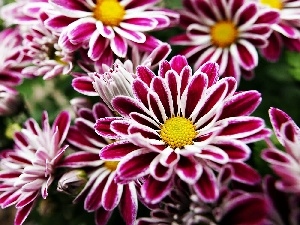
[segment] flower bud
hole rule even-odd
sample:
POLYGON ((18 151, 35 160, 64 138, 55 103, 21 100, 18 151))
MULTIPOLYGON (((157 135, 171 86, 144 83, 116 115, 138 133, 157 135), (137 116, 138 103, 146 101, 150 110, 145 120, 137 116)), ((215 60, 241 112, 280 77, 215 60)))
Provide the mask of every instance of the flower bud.
POLYGON ((94 88, 102 99, 107 105, 111 110, 114 110, 112 105, 111 104, 112 99, 117 96, 119 95, 128 96, 133 96, 131 84, 132 84, 134 78, 132 77, 135 75, 127 71, 121 63, 115 63, 111 69, 111 71, 106 72, 102 74, 96 72, 94 73, 89 73, 89 76, 92 78, 93 82, 93 86, 94 88))
POLYGON ((57 190, 60 192, 63 192, 70 195, 78 195, 85 185, 88 179, 85 171, 77 169, 78 170, 73 170, 66 173, 62 176, 58 182, 57 190))

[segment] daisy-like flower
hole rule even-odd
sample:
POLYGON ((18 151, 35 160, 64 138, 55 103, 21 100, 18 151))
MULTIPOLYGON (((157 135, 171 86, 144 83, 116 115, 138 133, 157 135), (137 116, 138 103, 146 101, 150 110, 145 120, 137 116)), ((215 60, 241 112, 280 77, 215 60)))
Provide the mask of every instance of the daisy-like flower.
MULTIPOLYGON (((55 32, 61 32, 61 39, 69 41, 63 41, 62 44, 67 43, 87 45, 89 49, 88 56, 95 61, 101 57, 104 51, 108 46, 118 57, 125 57, 127 53, 128 44, 149 42, 150 45, 153 39, 147 39, 144 32, 165 28, 169 26, 173 18, 177 18, 178 14, 174 12, 154 7, 158 2, 158 0, 149 0, 145 1, 133 0, 91 0, 83 2, 79 0, 69 0, 65 1, 57 0, 51 0, 50 2, 57 11, 45 24, 55 32)), ((64 45, 63 49, 69 49, 68 45, 64 45)))
POLYGON ((21 83, 23 77, 21 72, 25 65, 24 57, 21 52, 22 40, 19 29, 17 28, 8 28, 0 32, 0 53, 1 51, 0 58, 0 83, 4 85, 11 86, 15 86, 21 83))
POLYGON ((172 44, 188 46, 182 53, 196 63, 193 68, 197 69, 205 62, 210 61, 217 62, 220 66, 220 74, 224 76, 233 76, 239 81, 241 75, 250 78, 253 74, 253 69, 258 65, 258 55, 256 47, 265 47, 267 44, 267 39, 271 32, 270 26, 276 22, 279 16, 277 12, 271 10, 258 8, 258 5, 252 2, 241 0, 215 0, 211 1, 205 0, 183 0, 184 10, 181 11, 180 23, 187 33, 178 35, 171 39, 172 44))
POLYGON ((276 183, 276 187, 280 190, 286 192, 296 193, 300 193, 300 153, 299 149, 300 143, 300 130, 291 117, 281 110, 276 108, 270 108, 269 113, 270 119, 276 136, 278 140, 282 145, 285 149, 285 152, 277 149, 273 146, 267 149, 262 152, 262 158, 270 164, 270 166, 273 170, 280 178, 276 183))
MULTIPOLYGON (((67 139, 71 146, 78 150, 66 157, 61 166, 68 168, 85 170, 87 175, 87 181, 83 188, 73 202, 75 203, 84 198, 84 209, 89 212, 95 212, 95 221, 97 225, 105 225, 109 219, 114 209, 118 206, 121 214, 126 224, 133 225, 137 214, 137 195, 134 181, 127 184, 117 184, 114 180, 116 173, 116 168, 118 164, 118 161, 104 161, 99 158, 99 150, 108 144, 113 141, 102 137, 96 134, 93 127, 97 119, 106 117, 110 117, 113 115, 109 108, 104 103, 97 103, 91 108, 79 108, 75 121, 75 125, 71 127, 67 139)), ((65 186, 68 192, 68 187, 73 192, 74 187, 81 185, 85 178, 82 176, 82 172, 75 171, 73 178, 69 175, 62 178, 60 189, 64 190, 65 186), (69 179, 65 180, 67 176, 69 179)), ((80 104, 82 105, 82 100, 80 104)))
POLYGON ((218 187, 222 193, 218 199, 215 202, 209 203, 204 202, 200 199, 191 191, 187 185, 180 183, 170 194, 160 205, 160 207, 151 211, 151 217, 138 219, 137 225, 150 225, 163 224, 167 225, 171 224, 178 225, 180 224, 193 225, 199 224, 204 225, 224 225, 222 224, 238 225, 242 224, 261 225, 267 214, 268 208, 267 203, 262 194, 256 193, 249 193, 239 190, 229 190, 227 184, 230 180, 230 168, 224 168, 220 173, 218 177, 218 187))
POLYGON ((268 39, 268 44, 265 48, 261 49, 261 54, 268 60, 273 62, 278 60, 281 54, 283 47, 286 46, 290 50, 296 51, 300 52, 300 0, 253 0, 260 4, 264 7, 270 8, 278 12, 280 16, 279 22, 271 25, 273 31, 268 39))
POLYGON ((8 87, 5 86, 0 84, 0 116, 5 116, 10 115, 14 113, 19 109, 21 101, 20 97, 18 93, 15 89, 8 87))
POLYGON ((25 126, 21 131, 16 133, 14 138, 15 146, 13 150, 1 151, 0 191, 0 205, 3 209, 14 204, 17 209, 14 225, 22 225, 29 214, 39 196, 41 196, 45 199, 48 194, 48 189, 54 179, 53 175, 59 161, 60 161, 67 146, 63 144, 69 128, 70 122, 70 115, 66 112, 62 112, 57 117, 52 126, 49 125, 47 112, 43 114, 42 123, 42 129, 35 120, 29 119, 25 122, 25 126))
MULTIPOLYGON (((120 93, 120 90, 116 92, 116 89, 120 89, 121 87, 117 88, 119 83, 123 90, 125 86, 131 85, 132 77, 135 72, 135 68, 139 65, 144 65, 152 69, 156 68, 160 62, 166 59, 169 54, 171 50, 170 45, 165 43, 158 42, 156 45, 145 49, 148 51, 140 51, 139 45, 134 46, 130 49, 128 57, 125 61, 121 61, 120 59, 116 59, 114 63, 108 61, 104 63, 103 61, 96 62, 89 62, 92 61, 87 59, 82 63, 80 64, 86 73, 73 73, 74 77, 72 84, 73 88, 80 93, 90 96, 104 96, 101 94, 106 89, 106 97, 110 93, 109 95, 115 97, 113 96, 117 95, 109 92, 115 92, 120 93), (118 82, 118 80, 122 80, 122 83, 118 82), (111 86, 106 84, 110 83, 111 86)), ((111 97, 108 99, 105 97, 104 101, 110 106, 111 97)), ((131 87, 126 88, 126 92, 121 93, 131 92, 131 87)))
POLYGON ((269 130, 264 128, 264 121, 259 118, 249 116, 261 101, 260 94, 256 91, 248 91, 236 93, 237 83, 233 77, 229 77, 218 80, 218 65, 214 63, 207 63, 203 65, 193 75, 191 67, 187 63, 186 58, 182 56, 175 56, 171 60, 162 62, 159 69, 159 76, 155 75, 150 69, 144 66, 138 66, 136 74, 137 78, 132 82, 133 97, 123 96, 117 96, 112 101, 112 106, 121 117, 109 117, 97 120, 95 127, 97 133, 102 136, 119 140, 103 148, 100 153, 101 158, 105 160, 120 160, 117 170, 118 182, 126 182, 150 175, 142 186, 141 193, 146 202, 153 204, 158 202, 172 190, 172 183, 175 173, 181 179, 192 186, 197 194, 206 201, 214 201, 218 195, 214 174, 211 168, 218 170, 219 166, 229 163, 234 167, 234 179, 245 182, 254 183, 259 179, 254 171, 243 162, 249 158, 252 150, 245 144, 262 139, 270 134, 269 130))
POLYGON ((53 34, 47 29, 43 26, 43 21, 49 17, 45 13, 41 13, 39 23, 32 27, 24 34, 23 49, 24 54, 32 59, 31 63, 32 65, 25 67, 21 72, 26 76, 42 76, 46 80, 62 74, 64 75, 69 73, 73 67, 73 63, 72 62, 73 58, 72 54, 66 52, 61 49, 58 44, 58 37, 53 34))

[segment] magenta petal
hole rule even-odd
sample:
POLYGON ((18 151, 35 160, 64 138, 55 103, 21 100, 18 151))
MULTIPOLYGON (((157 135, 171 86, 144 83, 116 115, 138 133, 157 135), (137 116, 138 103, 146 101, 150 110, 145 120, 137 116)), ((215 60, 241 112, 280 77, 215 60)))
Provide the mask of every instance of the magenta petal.
POLYGON ((172 58, 170 61, 171 68, 177 72, 179 74, 181 74, 181 72, 185 66, 189 66, 188 65, 187 59, 184 56, 178 55, 173 57, 172 58))
POLYGON ((88 211, 88 212, 92 212, 98 210, 101 206, 102 198, 102 194, 108 178, 110 172, 109 171, 105 171, 103 172, 102 172, 93 184, 84 201, 84 209, 88 211))
POLYGON ((156 157, 157 153, 155 152, 149 152, 148 150, 142 149, 141 150, 137 150, 130 153, 118 164, 118 175, 121 179, 128 180, 134 180, 143 176, 147 175, 149 172, 149 166, 152 160, 156 157))
POLYGON ((122 193, 123 189, 123 185, 119 184, 118 184, 114 181, 115 175, 115 173, 111 173, 107 181, 104 189, 102 193, 102 205, 104 209, 109 211, 114 209, 118 204, 120 200, 122 193))
POLYGON ((102 118, 97 120, 94 126, 95 130, 95 131, 98 135, 106 137, 112 139, 116 139, 120 137, 112 131, 110 126, 112 125, 110 124, 116 120, 121 120, 121 118, 119 117, 105 117, 107 118, 102 118))
POLYGON ((252 195, 244 194, 242 195, 237 197, 227 202, 227 206, 223 217, 221 221, 221 224, 230 224, 261 225, 263 221, 266 217, 268 212, 268 206, 266 201, 264 197, 259 195, 252 195))
POLYGON ((119 57, 124 58, 126 56, 128 45, 125 39, 119 35, 117 33, 114 38, 111 40, 110 45, 113 52, 119 57))
POLYGON ((268 42, 267 46, 261 49, 260 48, 260 52, 268 61, 273 62, 275 62, 280 59, 279 58, 281 54, 282 50, 283 44, 282 38, 280 34, 276 32, 272 32, 269 38, 268 37, 268 42))
POLYGON ((254 134, 264 128, 264 121, 260 118, 252 117, 248 116, 250 117, 244 116, 246 117, 236 117, 232 119, 228 118, 229 119, 225 119, 228 123, 228 125, 223 129, 219 135, 222 136, 232 137, 239 138, 243 138, 251 135, 254 134))
POLYGON ((222 112, 219 118, 219 120, 223 119, 224 118, 240 116, 246 116, 251 114, 257 107, 260 104, 261 100, 261 95, 259 92, 255 91, 245 91, 236 94, 229 99, 231 100, 226 101, 222 112))
POLYGON ((147 96, 149 91, 149 88, 146 83, 139 79, 135 79, 133 82, 132 86, 133 92, 136 98, 142 102, 144 106, 148 108, 149 107, 148 102, 147 96))
POLYGON ((72 87, 77 91, 82 94, 89 96, 98 96, 98 94, 95 90, 92 83, 92 79, 90 77, 86 76, 87 77, 78 77, 73 79, 72 82, 72 87))
POLYGON ((98 154, 96 154, 88 152, 83 152, 83 151, 81 152, 76 152, 71 154, 66 157, 60 165, 60 166, 65 167, 77 168, 81 168, 87 166, 98 166, 99 164, 100 159, 98 154))
POLYGON ((199 75, 194 75, 188 85, 185 92, 183 93, 182 98, 183 99, 186 94, 186 98, 185 101, 181 101, 183 105, 182 108, 185 108, 184 115, 187 119, 191 116, 194 111, 196 107, 203 98, 203 94, 206 90, 207 84, 208 86, 208 81, 207 76, 201 74, 199 75))
POLYGON ((134 99, 130 97, 124 96, 117 96, 112 100, 112 104, 116 111, 124 117, 131 117, 128 115, 132 112, 135 112, 143 114, 145 114, 143 109, 141 107, 141 103, 134 99))
POLYGON ((31 203, 36 199, 39 194, 39 192, 32 192, 30 195, 25 198, 21 199, 21 201, 18 200, 18 203, 14 206, 17 208, 22 208, 31 203))
POLYGON ((83 43, 91 38, 91 37, 93 33, 96 29, 95 22, 92 20, 87 19, 83 18, 84 19, 80 19, 74 22, 69 26, 72 26, 72 24, 74 28, 67 33, 69 34, 67 34, 71 42, 75 44, 79 43, 83 43))
MULTIPOLYGON (((219 65, 217 63, 207 62, 200 67, 198 71, 207 74, 208 80, 208 87, 209 87, 216 83, 219 78, 219 65)), ((197 74, 197 71, 194 73, 197 74)))
POLYGON ((195 159, 190 157, 190 158, 182 156, 181 156, 177 164, 176 171, 177 175, 184 181, 189 184, 193 184, 198 180, 202 173, 202 167, 195 159))
POLYGON ((106 225, 109 219, 110 218, 113 211, 108 211, 106 210, 102 207, 100 207, 95 213, 95 221, 96 225, 106 225))
POLYGON ((293 132, 299 133, 299 129, 297 125, 295 124, 294 123, 291 117, 283 111, 279 109, 271 107, 269 111, 270 120, 272 124, 274 132, 278 139, 281 144, 284 145, 283 137, 280 130, 283 124, 287 122, 291 122, 293 125, 295 131, 293 132))
POLYGON ((193 186, 194 189, 197 195, 205 202, 213 202, 218 198, 219 194, 218 186, 217 184, 217 180, 212 170, 208 168, 204 168, 203 171, 203 172, 200 178, 193 186))
POLYGON ((153 78, 156 76, 148 67, 144 66, 137 66, 136 71, 137 77, 140 79, 150 87, 150 84, 153 78))
POLYGON ((124 220, 127 225, 134 225, 136 219, 138 207, 137 195, 134 183, 130 183, 126 185, 125 184, 123 188, 123 192, 119 205, 119 209, 122 216, 124 220))
POLYGON ((248 184, 252 185, 258 183, 260 180, 261 179, 259 174, 258 173, 258 172, 248 165, 244 163, 240 162, 233 162, 229 164, 232 166, 233 170, 233 179, 242 183, 248 184))
POLYGON ((126 141, 118 141, 108 145, 100 150, 100 156, 102 159, 109 160, 117 160, 122 158, 128 154, 140 148, 140 147, 134 145, 130 142, 126 141))
POLYGON ((22 208, 18 209, 15 217, 14 225, 21 225, 23 224, 25 220, 28 216, 32 209, 34 204, 34 202, 31 202, 31 203, 27 205, 22 208))
POLYGON ((236 51, 234 51, 236 55, 237 59, 241 65, 243 69, 248 70, 252 70, 258 63, 258 55, 256 50, 254 46, 248 42, 244 40, 243 41, 241 40, 240 42, 236 44, 236 51))
POLYGON ((171 105, 172 105, 172 101, 170 91, 167 86, 167 85, 161 77, 157 77, 152 80, 151 87, 158 95, 161 103, 162 103, 163 106, 167 117, 169 118, 172 116, 173 112, 171 105))
POLYGON ((147 203, 154 204, 159 203, 165 196, 169 194, 172 189, 173 179, 169 179, 169 180, 163 182, 155 180, 151 175, 150 177, 148 177, 146 181, 143 185, 141 189, 141 194, 147 203))
POLYGON ((61 145, 63 141, 64 141, 66 137, 70 126, 71 118, 70 114, 66 111, 62 111, 57 117, 53 123, 53 126, 52 124, 53 129, 57 129, 55 128, 57 127, 59 131, 59 144, 61 145))

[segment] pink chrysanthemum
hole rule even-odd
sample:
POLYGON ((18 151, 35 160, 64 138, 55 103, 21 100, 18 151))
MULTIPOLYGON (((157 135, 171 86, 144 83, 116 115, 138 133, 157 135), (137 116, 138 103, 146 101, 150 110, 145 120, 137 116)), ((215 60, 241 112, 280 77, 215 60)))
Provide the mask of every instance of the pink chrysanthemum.
POLYGON ((110 46, 111 50, 119 57, 126 57, 128 45, 133 45, 136 43, 144 43, 148 40, 150 41, 153 39, 146 39, 144 32, 151 31, 168 27, 173 19, 178 17, 177 13, 167 10, 154 7, 158 0, 149 0, 145 1, 133 0, 93 0, 89 1, 71 0, 61 1, 63 0, 51 0, 50 2, 57 11, 45 24, 55 32, 61 32, 61 36, 63 47, 71 51, 69 42, 76 45, 88 46, 89 50, 88 55, 91 59, 96 61, 100 58, 107 47, 110 46))
MULTIPOLYGON (((97 103, 91 108, 79 108, 77 114, 78 116, 75 120, 75 125, 71 127, 67 139, 68 141, 77 151, 67 156, 61 165, 64 167, 84 170, 86 168, 87 170, 88 180, 81 192, 77 196, 74 202, 84 199, 84 208, 89 212, 95 212, 95 221, 97 225, 103 225, 107 223, 114 209, 118 206, 121 214, 127 225, 133 225, 137 214, 137 195, 134 182, 131 182, 127 184, 117 184, 114 180, 116 173, 116 168, 118 164, 118 161, 104 161, 99 158, 99 150, 114 140, 104 138, 96 134, 93 127, 97 119, 107 117, 111 117, 113 114, 105 104, 101 103, 97 103)), ((68 185, 66 180, 64 185, 60 186, 68 185)))
POLYGON ((0 53, 1 51, 0 58, 0 83, 9 86, 15 86, 21 83, 23 77, 21 72, 25 65, 24 57, 22 53, 21 54, 22 38, 20 32, 18 28, 8 28, 0 32, 0 53))
POLYGON ((260 9, 255 3, 242 0, 183 0, 184 10, 182 10, 180 19, 182 27, 186 29, 186 33, 175 37, 171 39, 171 43, 179 45, 190 46, 182 52, 186 57, 191 58, 195 63, 194 68, 197 69, 205 62, 210 61, 217 62, 220 66, 220 74, 224 76, 233 76, 239 81, 241 74, 249 78, 252 74, 252 70, 258 65, 258 54, 255 47, 263 47, 267 45, 267 39, 271 32, 270 25, 278 21, 278 13, 274 11, 265 9, 260 9))
MULTIPOLYGON (((143 65, 147 66, 152 69, 156 68, 160 62, 166 59, 169 54, 171 50, 170 46, 168 44, 160 42, 147 51, 140 51, 137 45, 130 49, 130 55, 123 63, 120 59, 116 59, 114 63, 110 62, 105 63, 101 62, 101 66, 94 62, 90 62, 90 60, 85 60, 85 62, 81 64, 86 73, 72 73, 75 77, 72 82, 72 85, 75 90, 85 95, 92 96, 98 96, 99 92, 102 92, 109 89, 112 93, 119 89, 118 88, 116 83, 118 78, 123 79, 122 86, 131 85, 130 81, 134 78, 130 78, 135 72, 135 68, 139 65, 143 65), (127 73, 127 78, 128 79, 124 80, 124 75, 126 76, 127 73), (121 71, 127 71, 123 74, 121 71), (113 79, 114 76, 117 79, 113 79), (89 64, 94 66, 89 66, 89 64), (112 82, 107 82, 110 80, 112 82)), ((109 105, 112 98, 108 99, 107 98, 103 100, 109 105)), ((131 92, 131 88, 127 91, 131 92)))
POLYGON ((300 0, 251 0, 258 2, 263 6, 274 10, 278 12, 280 16, 279 22, 272 25, 271 27, 273 31, 268 39, 268 44, 265 48, 261 49, 261 54, 267 59, 271 61, 277 61, 281 54, 283 47, 286 46, 290 50, 296 51, 300 52, 300 0))
POLYGON ((118 96, 113 99, 112 106, 121 117, 109 117, 98 120, 95 126, 96 132, 102 136, 119 140, 101 149, 100 158, 107 160, 120 160, 117 170, 119 182, 125 182, 134 180, 147 175, 151 175, 142 186, 141 192, 142 196, 146 201, 155 204, 171 191, 174 175, 179 176, 182 180, 191 185, 199 196, 206 201, 212 201, 218 196, 214 174, 211 168, 217 169, 221 165, 229 163, 234 167, 234 179, 246 182, 256 182, 258 178, 256 173, 243 162, 249 158, 251 151, 246 144, 263 138, 269 135, 269 130, 265 129, 263 119, 249 116, 261 101, 260 94, 256 91, 236 92, 237 83, 234 78, 229 77, 218 80, 218 65, 214 63, 207 63, 203 65, 193 74, 184 56, 175 56, 169 62, 165 61, 160 64, 158 77, 148 68, 140 65, 137 69, 136 78, 132 85, 134 97, 118 96))
POLYGON ((67 145, 62 145, 65 139, 70 125, 70 117, 67 112, 63 112, 58 115, 51 128, 48 121, 48 117, 47 112, 43 114, 42 124, 43 124, 41 129, 35 120, 30 119, 25 122, 25 126, 21 131, 16 133, 14 138, 15 148, 12 150, 1 151, 0 191, 0 206, 3 208, 16 204, 17 212, 14 225, 21 225, 27 217, 34 205, 36 199, 40 196, 46 198, 48 194, 48 188, 54 179, 53 175, 57 165, 62 157, 67 145))
POLYGON ((26 76, 43 76, 44 79, 49 79, 59 75, 64 75, 69 73, 73 67, 73 56, 67 52, 63 51, 58 45, 58 36, 52 34, 49 30, 44 27, 43 21, 49 17, 44 13, 40 13, 40 17, 39 22, 34 26, 30 28, 23 34, 24 38, 23 43, 23 49, 24 54, 32 59, 31 65, 24 68, 21 72, 26 76))
POLYGON ((269 111, 270 119, 276 136, 278 140, 282 145, 285 149, 286 152, 279 150, 272 146, 268 149, 264 150, 262 154, 262 158, 268 162, 273 170, 281 179, 277 181, 276 186, 279 190, 286 192, 296 193, 300 193, 300 130, 291 117, 284 112, 276 108, 271 108, 269 111))

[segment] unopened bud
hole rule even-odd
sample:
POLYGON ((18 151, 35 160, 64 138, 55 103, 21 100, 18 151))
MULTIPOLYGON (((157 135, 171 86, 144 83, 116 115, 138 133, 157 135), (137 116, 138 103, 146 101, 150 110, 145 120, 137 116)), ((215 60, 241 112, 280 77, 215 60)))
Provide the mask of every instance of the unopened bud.
POLYGON ((88 180, 86 172, 78 169, 79 170, 73 170, 66 173, 62 176, 58 182, 57 190, 60 192, 63 192, 70 195, 76 195, 80 193, 80 192, 84 187, 88 180))

